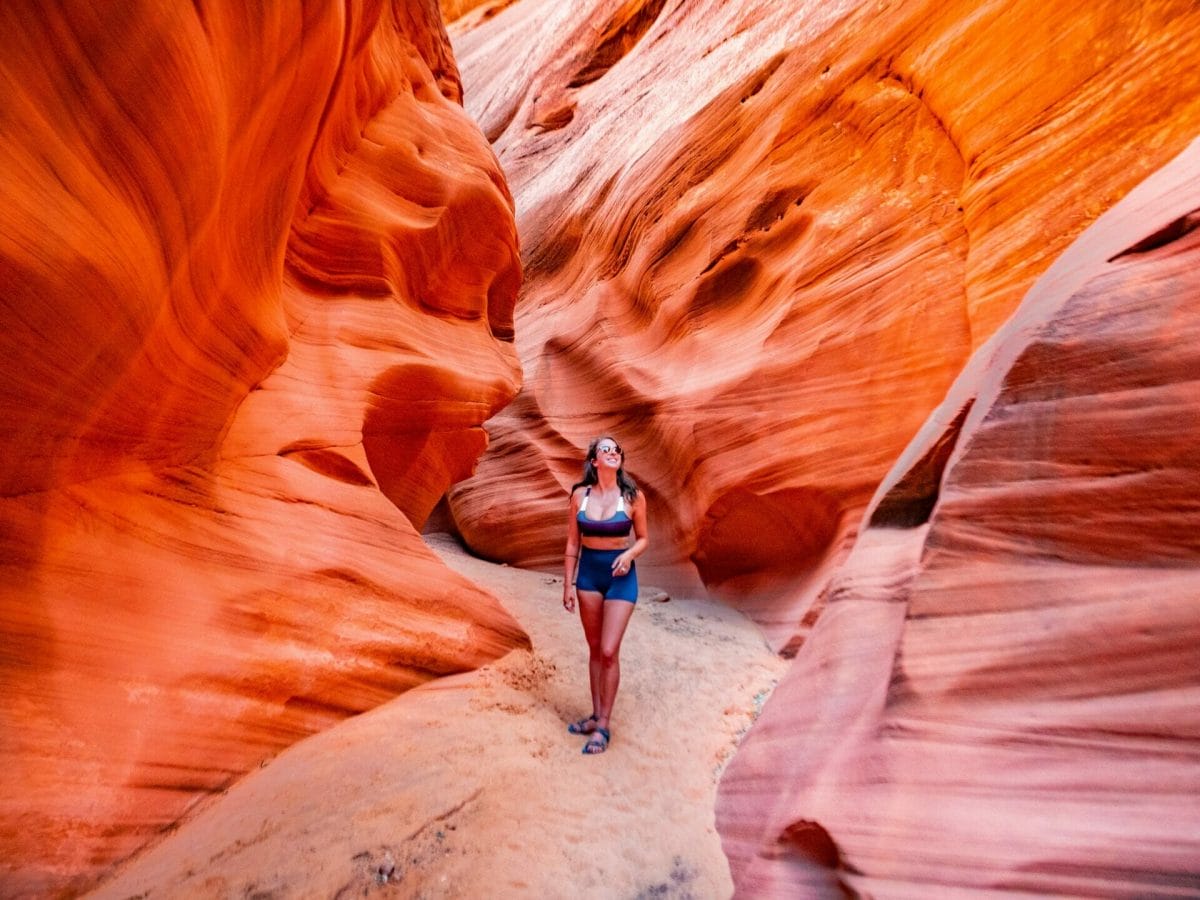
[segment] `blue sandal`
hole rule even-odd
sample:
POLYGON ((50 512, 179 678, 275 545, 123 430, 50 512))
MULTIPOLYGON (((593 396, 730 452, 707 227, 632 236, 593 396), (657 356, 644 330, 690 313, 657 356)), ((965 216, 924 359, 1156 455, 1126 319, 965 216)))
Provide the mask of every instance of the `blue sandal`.
POLYGON ((582 754, 592 755, 605 752, 610 740, 610 733, 607 729, 601 728, 597 728, 592 734, 591 738, 585 745, 582 750, 582 754))
POLYGON ((587 729, 585 726, 590 722, 598 721, 597 716, 595 714, 568 725, 568 732, 572 734, 593 734, 596 728, 587 729))

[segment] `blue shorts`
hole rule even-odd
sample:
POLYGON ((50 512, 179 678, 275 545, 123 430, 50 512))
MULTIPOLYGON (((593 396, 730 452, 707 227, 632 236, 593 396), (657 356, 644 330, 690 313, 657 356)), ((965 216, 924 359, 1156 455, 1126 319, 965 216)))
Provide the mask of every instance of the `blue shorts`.
POLYGON ((614 575, 612 568, 613 561, 625 550, 598 550, 581 547, 576 580, 577 590, 598 592, 607 600, 620 600, 632 603, 637 603, 638 586, 636 570, 636 563, 631 563, 630 571, 623 575, 614 575))

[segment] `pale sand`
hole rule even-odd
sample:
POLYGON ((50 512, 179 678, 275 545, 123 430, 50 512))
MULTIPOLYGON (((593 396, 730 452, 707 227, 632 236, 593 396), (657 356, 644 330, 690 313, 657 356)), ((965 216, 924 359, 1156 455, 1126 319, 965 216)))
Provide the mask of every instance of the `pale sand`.
POLYGON ((206 805, 161 842, 128 863, 94 895, 98 897, 586 897, 728 898, 733 886, 713 823, 718 774, 788 663, 773 656, 753 624, 725 607, 707 602, 652 599, 658 592, 645 585, 622 648, 622 681, 607 754, 582 756, 583 739, 566 733, 566 724, 590 711, 586 677, 586 648, 578 618, 561 609, 561 579, 473 559, 443 535, 427 539, 449 566, 493 591, 532 637, 534 651, 519 651, 474 672, 439 679, 295 745, 206 805))

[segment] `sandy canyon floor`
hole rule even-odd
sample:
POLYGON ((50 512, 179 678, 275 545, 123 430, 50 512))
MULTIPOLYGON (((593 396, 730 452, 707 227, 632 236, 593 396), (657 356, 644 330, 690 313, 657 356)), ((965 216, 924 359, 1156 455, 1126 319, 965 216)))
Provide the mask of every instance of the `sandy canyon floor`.
POLYGON ((714 825, 714 800, 719 774, 787 665, 771 653, 756 628, 739 614, 716 604, 674 599, 646 584, 622 649, 622 686, 613 720, 613 742, 606 755, 582 756, 582 739, 566 733, 567 723, 588 712, 586 649, 578 619, 561 608, 561 578, 472 559, 448 536, 432 535, 427 540, 450 567, 494 591, 530 635, 534 646, 470 673, 438 679, 288 749, 224 792, 208 799, 164 839, 118 869, 94 896, 107 898, 226 897, 284 898, 301 897, 723 897, 734 889, 714 825))

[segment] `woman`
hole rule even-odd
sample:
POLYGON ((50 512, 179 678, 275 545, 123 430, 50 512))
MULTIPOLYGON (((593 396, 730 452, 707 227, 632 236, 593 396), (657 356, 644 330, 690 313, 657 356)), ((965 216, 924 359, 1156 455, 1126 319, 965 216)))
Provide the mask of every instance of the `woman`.
POLYGON ((569 613, 574 611, 577 599, 589 651, 589 671, 593 713, 567 727, 571 733, 590 735, 582 751, 586 754, 603 753, 610 742, 609 721, 619 684, 619 648, 637 599, 638 585, 634 561, 648 546, 645 497, 624 470, 624 454, 614 438, 606 435, 594 439, 589 445, 582 480, 572 487, 567 545, 565 549, 563 606, 569 613))

